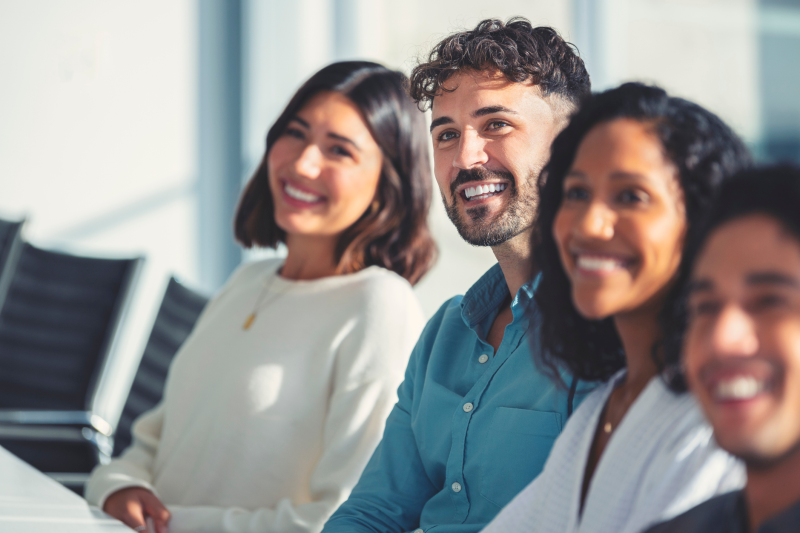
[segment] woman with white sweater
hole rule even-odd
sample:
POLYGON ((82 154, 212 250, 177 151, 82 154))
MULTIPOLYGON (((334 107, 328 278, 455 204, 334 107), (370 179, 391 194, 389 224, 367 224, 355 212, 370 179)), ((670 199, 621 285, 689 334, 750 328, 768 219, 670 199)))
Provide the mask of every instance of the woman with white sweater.
POLYGON ((264 159, 243 193, 235 219, 235 235, 246 247, 286 245, 286 258, 248 263, 239 269, 210 303, 171 365, 162 403, 134 423, 132 446, 110 464, 96 468, 86 486, 87 499, 137 531, 146 531, 149 521, 157 532, 318 532, 329 515, 345 500, 379 441, 409 354, 425 321, 411 286, 427 272, 436 252, 425 221, 432 193, 424 118, 403 91, 404 75, 369 62, 342 62, 321 69, 300 88, 268 133, 264 159))

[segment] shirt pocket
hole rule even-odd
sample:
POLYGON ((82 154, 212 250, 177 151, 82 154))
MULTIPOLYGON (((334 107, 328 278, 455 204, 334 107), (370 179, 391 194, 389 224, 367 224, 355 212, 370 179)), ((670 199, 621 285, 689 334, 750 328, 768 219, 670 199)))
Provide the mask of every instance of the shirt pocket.
POLYGON ((498 407, 493 416, 489 432, 485 437, 481 459, 481 494, 485 499, 502 508, 540 474, 556 438, 562 430, 561 413, 504 407, 498 407))

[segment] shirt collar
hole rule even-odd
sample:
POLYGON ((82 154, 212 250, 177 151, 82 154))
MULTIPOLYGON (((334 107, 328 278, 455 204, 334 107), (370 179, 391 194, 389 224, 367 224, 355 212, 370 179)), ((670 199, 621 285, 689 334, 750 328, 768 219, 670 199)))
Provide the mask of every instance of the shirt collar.
MULTIPOLYGON (((492 312, 497 309, 509 293, 506 281, 498 262, 488 270, 466 293, 461 301, 462 317, 466 325, 473 329, 492 312)), ((516 322, 526 317, 526 312, 533 300, 533 296, 539 281, 538 274, 534 279, 524 284, 515 296, 511 304, 512 313, 516 322)))

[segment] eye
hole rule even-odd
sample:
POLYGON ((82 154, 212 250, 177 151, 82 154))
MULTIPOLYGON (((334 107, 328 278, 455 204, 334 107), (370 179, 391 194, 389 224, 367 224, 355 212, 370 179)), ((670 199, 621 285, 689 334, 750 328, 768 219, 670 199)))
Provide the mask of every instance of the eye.
POLYGON ((331 148, 331 152, 335 154, 336 155, 346 157, 352 157, 352 154, 342 146, 341 146, 336 145, 331 148))
POLYGON ((625 204, 637 204, 647 202, 649 199, 649 195, 641 191, 633 189, 624 189, 618 196, 618 202, 625 204))
POLYGON ((442 132, 437 136, 437 142, 444 142, 452 140, 458 137, 457 133, 452 130, 446 130, 442 132))
POLYGON ((760 295, 751 301, 747 307, 752 312, 760 312, 776 309, 784 306, 787 302, 786 298, 779 294, 773 293, 768 293, 760 295))
POLYGON ((509 123, 501 120, 497 120, 490 122, 488 125, 488 129, 493 130, 497 130, 501 129, 510 125, 509 123))
POLYGON ((289 126, 284 132, 284 135, 295 138, 300 139, 305 139, 305 133, 301 130, 297 128, 289 126))
POLYGON ((690 319, 693 318, 703 316, 712 316, 718 314, 721 308, 721 306, 719 302, 712 300, 703 300, 701 301, 695 302, 689 305, 689 313, 690 319))
POLYGON ((585 201, 589 199, 590 195, 589 191, 585 187, 577 185, 567 186, 564 192, 564 200, 569 201, 585 201))

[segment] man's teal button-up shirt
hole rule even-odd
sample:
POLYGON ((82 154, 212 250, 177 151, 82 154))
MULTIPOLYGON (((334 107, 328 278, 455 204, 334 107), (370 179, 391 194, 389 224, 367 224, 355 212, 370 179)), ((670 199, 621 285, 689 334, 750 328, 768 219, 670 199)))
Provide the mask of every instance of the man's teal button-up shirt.
MULTIPOLYGON (((494 266, 462 297, 456 297, 445 303, 427 324, 411 356, 403 382, 398 390, 399 400, 387 420, 383 438, 349 498, 328 521, 322 533, 434 531, 440 533, 479 531, 520 491, 540 473, 553 443, 568 417, 569 392, 539 371, 533 360, 531 337, 538 333, 538 312, 533 298, 534 282, 523 286, 510 304, 514 320, 507 326, 497 354, 485 339, 504 299, 508 297, 508 288, 499 264, 494 266)), ((577 394, 573 401, 574 408, 585 394, 577 394)))

